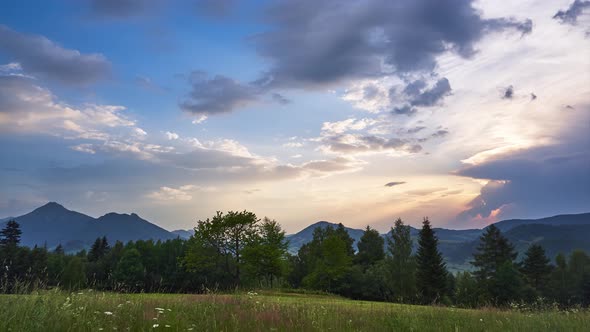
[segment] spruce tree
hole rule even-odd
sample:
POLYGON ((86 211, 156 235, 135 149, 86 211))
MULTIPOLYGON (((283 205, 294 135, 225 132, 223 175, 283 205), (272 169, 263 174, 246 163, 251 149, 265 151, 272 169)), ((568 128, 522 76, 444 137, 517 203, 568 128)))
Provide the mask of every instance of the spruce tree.
POLYGON ((390 256, 388 259, 389 266, 391 273, 391 277, 389 278, 394 299, 399 302, 408 302, 416 295, 416 266, 415 259, 412 254, 412 250, 413 242, 410 233, 410 226, 405 225, 399 217, 395 222, 394 228, 391 229, 391 237, 387 237, 388 247, 388 252, 390 256))
POLYGON ((417 267, 416 278, 417 289, 421 298, 424 303, 433 303, 440 302, 443 297, 446 293, 447 285, 447 276, 446 265, 438 249, 438 240, 432 229, 428 218, 424 218, 423 226, 419 234, 419 238, 418 243, 419 245, 416 256, 417 267))
POLYGON ((22 231, 20 230, 20 226, 15 220, 11 220, 6 223, 5 228, 0 231, 0 246, 6 248, 15 248, 19 245, 21 237, 22 231))
POLYGON ((358 252, 355 258, 356 262, 366 269, 370 266, 383 259, 385 255, 384 250, 384 241, 383 239, 377 230, 373 229, 368 225, 358 243, 358 252))
POLYGON ((529 285, 539 291, 541 291, 545 289, 552 270, 549 259, 545 256, 545 250, 540 245, 532 244, 525 253, 525 258, 524 258, 521 271, 529 285))
POLYGON ((478 281, 482 282, 493 278, 500 267, 502 265, 507 261, 512 262, 516 259, 517 254, 514 249, 513 245, 503 236, 498 228, 492 224, 486 228, 485 232, 480 238, 480 243, 477 248, 477 251, 474 255, 474 260, 472 264, 476 269, 473 274, 478 281))

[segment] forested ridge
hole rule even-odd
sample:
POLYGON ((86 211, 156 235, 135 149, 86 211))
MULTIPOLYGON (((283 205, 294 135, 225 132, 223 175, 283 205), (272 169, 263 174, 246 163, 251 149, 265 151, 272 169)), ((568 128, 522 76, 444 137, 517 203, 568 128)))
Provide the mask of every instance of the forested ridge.
POLYGON ((553 265, 542 246, 532 244, 520 260, 512 244, 494 224, 485 229, 472 256, 473 271, 453 274, 448 269, 438 247, 438 238, 427 217, 424 220, 415 245, 408 226, 398 218, 385 238, 368 225, 356 246, 342 224, 313 229, 313 240, 303 245, 296 254, 289 254, 285 233, 278 222, 267 218, 259 219, 252 211, 233 212, 229 211, 198 222, 193 236, 188 241, 179 238, 163 241, 146 240, 110 243, 107 237, 98 237, 90 249, 71 254, 65 253, 61 244, 52 249, 37 246, 30 248, 20 245, 21 231, 17 221, 9 221, 0 233, 0 291, 7 293, 21 293, 41 289, 58 288, 70 290, 89 288, 105 291, 195 293, 265 288, 298 289, 334 293, 350 298, 405 303, 454 305, 463 307, 506 306, 516 303, 568 306, 590 304, 590 258, 584 251, 575 251, 568 256, 558 254, 553 265))

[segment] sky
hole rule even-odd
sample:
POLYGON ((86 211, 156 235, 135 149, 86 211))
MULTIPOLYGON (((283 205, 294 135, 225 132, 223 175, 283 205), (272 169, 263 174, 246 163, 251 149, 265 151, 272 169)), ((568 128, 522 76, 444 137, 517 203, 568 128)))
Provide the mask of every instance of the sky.
POLYGON ((534 218, 590 211, 590 1, 358 0, 345 1, 145 0, 5 0, 0 15, 0 217, 21 215, 51 200, 95 217, 111 212, 134 213, 169 230, 189 229, 217 211, 248 210, 278 220, 287 232, 295 232, 318 220, 341 222, 350 227, 372 226, 386 232, 398 217, 416 227, 427 216, 435 226, 460 229, 481 227, 508 218, 534 218))

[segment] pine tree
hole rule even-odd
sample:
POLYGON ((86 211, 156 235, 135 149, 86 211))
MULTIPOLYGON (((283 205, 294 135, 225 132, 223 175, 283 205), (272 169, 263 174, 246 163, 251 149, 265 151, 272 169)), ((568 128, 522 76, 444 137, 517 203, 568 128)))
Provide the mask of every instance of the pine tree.
POLYGON ((498 228, 492 224, 486 228, 485 232, 480 238, 480 243, 477 248, 477 251, 474 255, 474 260, 471 264, 478 269, 474 273, 475 278, 481 282, 488 280, 494 277, 500 266, 507 261, 512 262, 516 259, 517 254, 514 249, 513 245, 503 236, 498 228))
POLYGON ((360 264, 365 270, 370 266, 383 259, 385 255, 384 250, 384 241, 383 239, 377 230, 373 229, 368 225, 358 243, 358 252, 356 256, 356 262, 360 264))
POLYGON ((552 270, 549 259, 545 256, 545 250, 540 245, 532 244, 525 253, 525 258, 524 258, 521 271, 529 285, 538 291, 541 291, 545 289, 552 270))
POLYGON ((446 265, 438 249, 438 240, 432 229, 428 217, 423 220, 423 226, 419 234, 418 247, 416 258, 417 265, 416 280, 417 288, 423 302, 426 303, 433 303, 440 302, 446 293, 447 285, 447 276, 446 265))
POLYGON ((19 245, 21 237, 22 231, 20 230, 20 226, 15 220, 11 220, 6 223, 5 228, 0 231, 0 246, 6 248, 15 248, 19 245))
POLYGON ((512 268, 517 255, 512 244, 503 236, 498 228, 492 224, 486 228, 486 230, 480 238, 480 243, 477 248, 472 264, 476 269, 473 274, 477 281, 484 300, 496 303, 504 301, 507 297, 504 293, 502 287, 498 284, 505 284, 507 279, 509 283, 511 278, 516 280, 512 268))
POLYGON ((412 248, 413 244, 410 233, 410 227, 405 225, 399 217, 395 222, 394 228, 391 229, 391 237, 387 237, 388 247, 388 252, 390 256, 388 260, 391 276, 389 278, 394 299, 399 302, 408 302, 416 295, 416 268, 415 259, 412 255, 412 248))

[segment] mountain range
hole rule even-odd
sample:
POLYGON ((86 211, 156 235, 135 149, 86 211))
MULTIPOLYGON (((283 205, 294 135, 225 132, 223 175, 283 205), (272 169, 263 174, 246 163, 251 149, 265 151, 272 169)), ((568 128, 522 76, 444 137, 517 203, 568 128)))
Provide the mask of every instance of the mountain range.
MULTIPOLYGON (((139 240, 165 240, 177 238, 187 239, 193 234, 194 230, 176 230, 172 232, 153 224, 134 213, 130 214, 109 213, 97 218, 67 209, 58 203, 51 202, 25 215, 0 219, 0 228, 9 220, 14 219, 20 224, 22 232, 22 244, 31 247, 37 245, 52 248, 61 243, 67 252, 73 252, 90 246, 97 237, 106 236, 111 243, 117 241, 125 242, 139 240)), ((521 255, 531 243, 538 243, 544 247, 549 257, 554 258, 557 253, 567 254, 578 248, 590 252, 590 213, 562 215, 539 219, 513 219, 494 223, 514 245, 521 255)), ((485 229, 475 229, 459 230, 435 228, 436 235, 439 239, 439 247, 451 269, 466 269, 480 238, 485 229)), ((337 224, 324 221, 320 221, 308 226, 299 232, 287 236, 290 252, 295 253, 306 243, 312 240, 314 229, 318 227, 337 226, 337 224)), ((355 247, 365 230, 345 227, 349 234, 355 241, 355 247)), ((416 245, 419 230, 411 226, 411 234, 416 245)), ((385 238, 389 234, 382 234, 385 238)))
POLYGON ((52 248, 60 244, 64 246, 65 251, 74 251, 89 247, 97 237, 106 236, 110 242, 120 241, 125 242, 136 240, 159 239, 164 240, 176 238, 178 236, 141 218, 136 213, 128 214, 108 213, 103 216, 96 218, 74 211, 69 210, 57 203, 51 202, 38 208, 27 214, 13 218, 4 218, 2 224, 11 219, 15 220, 19 223, 22 232, 21 243, 26 246, 45 246, 52 248))

